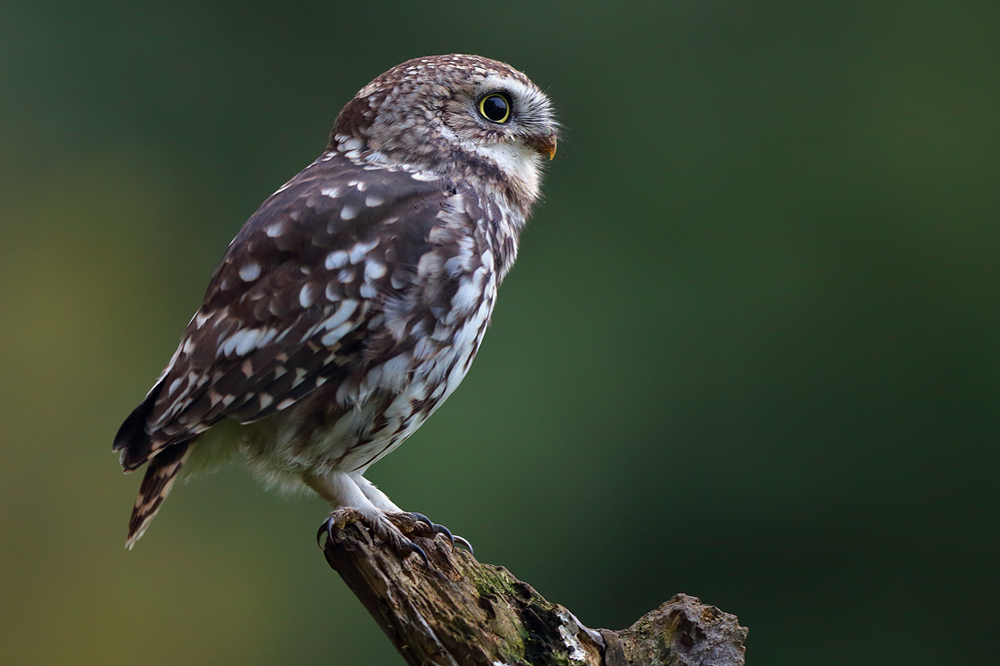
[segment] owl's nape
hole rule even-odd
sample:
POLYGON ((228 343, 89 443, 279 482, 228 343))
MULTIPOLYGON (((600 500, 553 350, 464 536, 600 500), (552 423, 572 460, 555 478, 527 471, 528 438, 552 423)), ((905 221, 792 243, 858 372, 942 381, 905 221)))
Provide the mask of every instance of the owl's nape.
POLYGON ((143 402, 124 423, 113 444, 127 472, 150 462, 130 524, 128 546, 133 545, 152 520, 182 470, 208 467, 239 454, 269 487, 312 490, 334 508, 323 530, 359 520, 403 553, 421 552, 409 536, 452 535, 420 514, 405 513, 363 476, 369 467, 407 439, 453 392, 469 370, 485 334, 500 285, 516 259, 520 233, 539 194, 542 167, 554 153, 559 131, 548 98, 522 73, 505 64, 476 56, 452 55, 416 59, 393 68, 362 89, 338 114, 327 150, 262 204, 229 246, 172 359, 143 402))

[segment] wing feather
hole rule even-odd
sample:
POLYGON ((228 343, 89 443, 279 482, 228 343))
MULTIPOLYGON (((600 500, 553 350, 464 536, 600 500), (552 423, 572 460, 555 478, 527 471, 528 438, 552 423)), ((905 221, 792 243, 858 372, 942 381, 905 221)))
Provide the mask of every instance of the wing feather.
POLYGON ((367 364, 384 361, 399 352, 369 328, 373 322, 382 327, 384 301, 415 273, 417 261, 430 247, 430 231, 456 190, 450 182, 416 179, 403 169, 366 169, 337 154, 328 154, 303 171, 261 205, 232 242, 209 284, 202 306, 190 322, 174 358, 157 387, 131 417, 130 436, 116 440, 116 450, 124 449, 122 460, 126 469, 135 469, 169 445, 192 439, 222 418, 231 417, 245 424, 292 405, 326 382, 341 382, 367 364))

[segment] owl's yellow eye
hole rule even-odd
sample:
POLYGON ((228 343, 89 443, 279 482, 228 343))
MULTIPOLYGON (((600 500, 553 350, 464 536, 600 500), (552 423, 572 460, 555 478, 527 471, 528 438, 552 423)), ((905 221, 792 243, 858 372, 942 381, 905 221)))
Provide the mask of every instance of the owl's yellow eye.
POLYGON ((500 124, 505 123, 510 117, 510 109, 511 105, 507 96, 500 93, 495 93, 484 96, 479 102, 478 108, 481 115, 488 120, 500 124))

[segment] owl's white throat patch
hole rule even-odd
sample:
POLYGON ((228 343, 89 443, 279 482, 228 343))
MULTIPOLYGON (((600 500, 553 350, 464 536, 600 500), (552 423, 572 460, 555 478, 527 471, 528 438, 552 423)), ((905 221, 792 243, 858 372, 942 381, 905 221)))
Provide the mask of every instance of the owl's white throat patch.
MULTIPOLYGON (((462 141, 463 148, 487 159, 498 167, 522 194, 532 202, 539 196, 541 173, 544 160, 537 150, 524 144, 521 136, 498 143, 481 143, 462 141)), ((512 110, 515 122, 523 125, 522 130, 542 122, 551 122, 548 99, 535 88, 528 86, 513 78, 494 75, 486 78, 477 88, 476 99, 493 91, 507 91, 513 106, 512 110)))
POLYGON ((495 164, 523 195, 531 201, 537 200, 540 190, 542 162, 541 156, 533 149, 519 143, 515 144, 504 143, 491 145, 479 145, 468 142, 463 147, 495 164))

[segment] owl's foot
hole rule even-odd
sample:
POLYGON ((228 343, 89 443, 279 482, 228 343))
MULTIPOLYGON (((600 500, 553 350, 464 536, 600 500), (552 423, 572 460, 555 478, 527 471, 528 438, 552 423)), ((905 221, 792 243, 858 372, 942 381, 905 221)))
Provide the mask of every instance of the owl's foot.
POLYGON ((453 549, 457 543, 465 548, 472 554, 474 554, 473 548, 469 542, 461 536, 455 535, 446 527, 440 524, 434 523, 425 515, 420 513, 413 512, 408 514, 404 513, 400 514, 390 514, 390 521, 393 515, 408 515, 414 518, 421 525, 428 527, 432 531, 431 538, 438 534, 443 534, 449 541, 453 549))
POLYGON ((355 507, 341 507, 334 510, 319 528, 316 536, 318 545, 323 548, 322 538, 325 533, 328 540, 332 540, 335 533, 354 523, 361 522, 375 538, 388 545, 403 559, 416 552, 424 562, 425 566, 429 566, 429 559, 426 553, 422 548, 407 537, 403 530, 394 523, 390 518, 393 514, 381 513, 374 517, 367 515, 355 507))
POLYGON ((429 559, 424 549, 412 541, 409 536, 419 536, 433 539, 437 534, 443 534, 451 542, 453 549, 456 541, 472 552, 471 546, 464 538, 454 536, 446 527, 432 522, 423 514, 403 512, 383 513, 373 518, 352 507, 341 507, 333 511, 317 532, 317 541, 322 548, 322 537, 324 532, 330 540, 336 532, 355 522, 362 522, 376 538, 387 544, 403 559, 416 552, 424 561, 425 566, 429 566, 429 559))
POLYGON ((386 513, 386 517, 404 533, 433 539, 438 534, 444 535, 450 543, 453 550, 457 543, 473 553, 472 545, 465 539, 452 533, 446 526, 432 522, 426 515, 416 512, 386 513))

